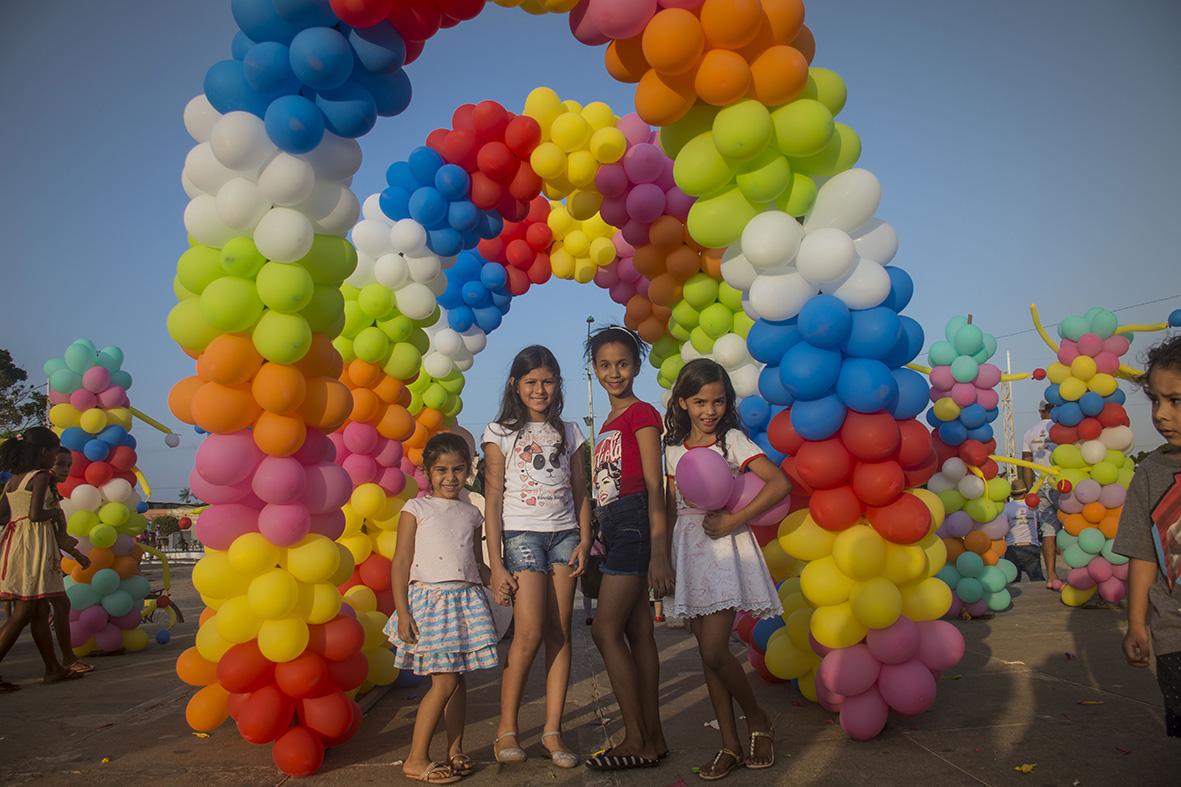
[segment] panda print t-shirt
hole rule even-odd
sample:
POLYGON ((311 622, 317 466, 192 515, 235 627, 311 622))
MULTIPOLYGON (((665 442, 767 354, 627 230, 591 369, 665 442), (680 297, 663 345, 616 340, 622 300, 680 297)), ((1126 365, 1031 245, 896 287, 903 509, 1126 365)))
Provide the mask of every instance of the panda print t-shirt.
POLYGON ((554 532, 579 527, 574 506, 570 473, 571 459, 584 441, 580 428, 573 422, 563 421, 565 443, 562 451, 558 450, 559 434, 547 423, 529 423, 519 431, 511 431, 494 422, 488 425, 481 439, 482 444, 495 444, 505 457, 505 483, 502 517, 504 531, 554 532))

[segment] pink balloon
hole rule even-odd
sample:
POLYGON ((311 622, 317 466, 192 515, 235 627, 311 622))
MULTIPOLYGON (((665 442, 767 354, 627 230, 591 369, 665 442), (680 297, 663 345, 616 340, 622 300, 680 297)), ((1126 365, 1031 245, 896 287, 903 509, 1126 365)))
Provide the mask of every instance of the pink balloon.
POLYGON ((673 216, 683 222, 687 219, 690 210, 697 198, 687 195, 678 188, 674 186, 667 190, 665 200, 667 214, 673 216))
POLYGON ((593 280, 595 285, 603 289, 609 289, 619 283, 618 266, 617 260, 611 263, 597 268, 593 280))
POLYGON ((274 544, 278 546, 293 546, 309 533, 311 528, 310 516, 306 506, 299 504, 280 505, 276 504, 267 504, 258 515, 258 530, 274 544))
POLYGON ((630 258, 634 256, 635 252, 635 248, 629 244, 617 234, 612 239, 618 257, 623 258, 630 258))
POLYGON ((416 467, 408 458, 404 457, 400 464, 399 469, 406 475, 413 477, 415 473, 416 467))
POLYGON ((96 407, 98 401, 96 395, 92 392, 84 388, 79 388, 72 392, 69 397, 69 403, 76 409, 83 412, 89 409, 96 407))
POLYGON ((396 440, 384 439, 383 443, 379 445, 379 449, 375 458, 378 464, 384 467, 397 468, 402 460, 404 453, 402 444, 396 440))
POLYGON ((919 621, 920 642, 917 657, 931 671, 943 671, 950 668, 959 662, 963 655, 965 647, 963 637, 955 626, 945 621, 919 621))
POLYGON ((1125 582, 1113 576, 1098 585, 1098 592, 1101 598, 1110 603, 1117 603, 1123 599, 1126 595, 1127 589, 1125 582))
POLYGON ((623 257, 621 254, 618 264, 619 277, 621 282, 630 283, 635 283, 641 279, 641 275, 634 265, 634 260, 631 256, 623 257))
POLYGON ((69 625, 70 635, 70 645, 74 648, 80 648, 89 641, 93 634, 88 630, 78 621, 71 621, 69 625))
POLYGON ((904 715, 916 715, 925 711, 933 704, 936 693, 936 682, 930 670, 917 660, 911 660, 901 664, 883 665, 878 682, 877 688, 883 700, 894 710, 904 715))
POLYGON ((596 20, 590 10, 590 0, 586 2, 580 2, 570 13, 568 20, 569 27, 575 38, 581 43, 588 46, 598 46, 608 43, 610 40, 599 27, 596 20))
POLYGON ((649 20, 657 10, 657 0, 585 0, 586 16, 592 20, 595 28, 608 38, 617 40, 631 38, 641 33, 649 20))
POLYGON ((626 199, 626 204, 629 215, 633 220, 647 224, 651 223, 664 214, 665 206, 665 192, 653 183, 641 183, 633 188, 629 193, 626 199))
POLYGON ((971 383, 961 383, 957 382, 952 386, 951 393, 951 397, 955 403, 961 407, 967 407, 977 402, 978 389, 971 383))
POLYGON ((1128 581, 1129 565, 1125 563, 1112 566, 1112 575, 1113 577, 1122 581, 1128 581))
POLYGON ((1096 581, 1090 574, 1087 567, 1078 567, 1070 569, 1066 578, 1067 584, 1079 589, 1087 589, 1095 586, 1096 581))
POLYGON ((595 177, 595 184, 598 191, 606 198, 620 198, 626 194, 629 184, 628 177, 622 165, 616 163, 601 166, 595 177))
POLYGON ((610 295, 611 299, 618 304, 626 306, 627 302, 637 293, 634 285, 627 283, 621 283, 611 288, 610 295))
POLYGON ((259 510, 237 503, 211 505, 202 512, 195 525, 197 537, 206 546, 214 549, 225 550, 242 534, 259 531, 259 510))
POLYGON ((116 625, 109 624, 95 635, 96 644, 101 651, 115 651, 123 648, 123 639, 122 632, 116 625))
POLYGON ((1130 341, 1126 335, 1115 335, 1104 340, 1102 344, 1103 351, 1112 353, 1118 357, 1127 353, 1130 348, 1130 341))
POLYGON ((977 389, 977 404, 987 410, 997 409, 999 403, 999 394, 994 390, 983 390, 977 389))
POLYGON ((1113 576, 1113 567, 1111 563, 1101 556, 1096 556, 1087 564, 1086 569, 1091 577, 1097 584, 1101 584, 1109 579, 1113 576))
POLYGON ((405 487, 406 483, 406 477, 400 470, 390 467, 383 470, 380 475, 377 482, 388 495, 394 496, 400 494, 405 487))
POLYGON ((112 618, 111 621, 114 625, 123 630, 130 630, 138 627, 141 622, 141 610, 134 608, 127 613, 118 617, 112 618))
POLYGON ((945 365, 933 366, 930 376, 932 387, 944 390, 949 390, 957 383, 951 373, 950 366, 945 365))
POLYGON ((1113 353, 1102 351, 1095 358, 1097 371, 1108 374, 1114 374, 1118 372, 1120 363, 1119 358, 1113 353))
POLYGON ((313 514, 310 518, 310 527, 312 532, 322 535, 334 540, 338 539, 343 533, 346 523, 343 511, 338 509, 322 514, 313 514))
POLYGON ((222 486, 235 485, 244 480, 248 479, 264 456, 255 444, 250 432, 246 430, 231 434, 210 434, 197 450, 195 468, 198 474, 211 484, 222 486))
POLYGON ((822 681, 816 679, 815 683, 817 698, 818 702, 824 709, 835 713, 839 713, 844 702, 845 697, 832 691, 825 686, 822 681))
POLYGON ((1081 336, 1077 342, 1077 346, 1078 350, 1081 354, 1093 357, 1103 350, 1103 341, 1097 334, 1091 333, 1086 333, 1081 336))
POLYGON ((665 167, 666 154, 656 145, 645 142, 631 147, 625 154, 622 161, 628 180, 634 184, 653 184, 661 175, 665 167))
POLYGON ((885 726, 888 716, 888 706, 875 687, 855 696, 846 696, 840 711, 840 725, 847 735, 855 740, 865 741, 876 737, 885 726))
POLYGON ((252 481, 252 490, 259 498, 268 503, 284 504, 293 502, 301 498, 305 484, 305 472, 300 462, 292 457, 268 457, 260 463, 252 481))
POLYGON ((378 466, 372 457, 364 454, 351 454, 341 464, 350 477, 353 487, 372 482, 378 478, 379 472, 378 466))
POLYGON ((343 442, 350 452, 362 454, 372 454, 376 452, 380 437, 375 427, 367 423, 351 422, 343 430, 343 442))
POLYGON ((620 118, 617 126, 625 136, 631 146, 652 142, 655 135, 647 123, 634 113, 630 113, 620 118))
POLYGON ((125 389, 119 386, 110 386, 98 394, 97 398, 99 406, 105 409, 110 409, 128 406, 129 403, 125 389))
POLYGON ((61 404, 69 402, 69 394, 51 390, 48 397, 50 404, 61 404))
POLYGON ((872 655, 866 645, 859 644, 846 648, 835 649, 822 659, 817 676, 831 691, 848 696, 860 694, 873 686, 877 679, 881 665, 872 655))
POLYGON ((822 658, 835 650, 820 643, 809 632, 809 644, 813 652, 822 658))
POLYGON ((993 388, 1001 381, 1002 373, 998 366, 988 363, 980 365, 975 385, 981 388, 993 388))
POLYGON ((248 497, 253 497, 248 479, 235 485, 219 485, 210 483, 200 476, 194 468, 189 477, 189 484, 191 491, 195 497, 207 503, 214 504, 222 504, 242 502, 248 497))
POLYGON ((1076 343, 1065 338, 1061 343, 1059 351, 1057 355, 1059 361, 1068 366, 1073 360, 1079 356, 1080 352, 1076 343))
POLYGON ((351 494, 352 486, 348 473, 340 466, 328 463, 322 463, 305 468, 306 480, 303 496, 303 503, 312 514, 326 513, 344 504, 351 494))
POLYGON ((685 453, 678 462, 675 475, 677 487, 686 501, 692 506, 707 511, 717 511, 722 509, 729 498, 731 489, 734 483, 728 463, 721 454, 709 448, 692 448, 685 453))
POLYGON ((99 366, 94 366, 86 371, 82 376, 82 384, 84 388, 94 394, 99 394, 110 386, 111 380, 110 372, 105 367, 99 366))
POLYGON ((920 643, 920 634, 917 625, 904 615, 888 628, 882 629, 870 629, 866 639, 866 645, 871 655, 884 665, 900 664, 914 658, 920 643))
MULTIPOLYGON (((740 510, 750 504, 765 485, 761 478, 752 473, 742 473, 734 481, 725 509, 732 513, 740 510)), ((750 521, 749 525, 753 527, 762 527, 772 525, 778 525, 789 512, 790 498, 786 498, 767 511, 750 521)))
POLYGON ((102 630, 110 621, 110 617, 104 608, 99 603, 81 610, 79 616, 78 623, 85 631, 87 635, 87 639, 102 630))

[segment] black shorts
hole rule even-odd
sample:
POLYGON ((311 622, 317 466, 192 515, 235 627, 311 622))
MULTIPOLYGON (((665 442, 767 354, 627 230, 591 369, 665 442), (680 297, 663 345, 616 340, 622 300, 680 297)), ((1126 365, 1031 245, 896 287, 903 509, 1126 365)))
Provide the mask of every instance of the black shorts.
POLYGON ((1172 737, 1181 737, 1181 651, 1158 655, 1156 661, 1156 668, 1158 683, 1162 693, 1165 714, 1166 734, 1172 737))
POLYGON ((651 541, 648 511, 648 497, 646 493, 638 493, 618 499, 595 510, 595 518, 605 550, 601 571, 604 575, 647 576, 651 553, 651 541))

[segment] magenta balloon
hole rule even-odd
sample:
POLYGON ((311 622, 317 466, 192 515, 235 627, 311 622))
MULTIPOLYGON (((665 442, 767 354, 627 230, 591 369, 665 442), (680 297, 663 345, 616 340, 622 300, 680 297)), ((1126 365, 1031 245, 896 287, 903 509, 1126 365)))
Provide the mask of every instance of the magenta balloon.
POLYGON ((409 476, 413 476, 417 467, 410 461, 408 457, 404 457, 399 467, 400 470, 405 474, 409 476))
POLYGON ((847 696, 842 704, 840 712, 840 725, 847 735, 855 740, 865 741, 876 737, 885 726, 888 716, 888 706, 875 687, 857 696, 847 696))
POLYGON ((1084 479, 1077 484, 1073 489, 1073 495, 1083 505, 1098 501, 1102 490, 1101 485, 1092 479, 1084 479))
POLYGON ((268 457, 260 463, 252 481, 252 490, 262 500, 268 503, 284 504, 296 501, 302 496, 305 484, 305 472, 300 462, 292 457, 268 457))
POLYGON ((911 716, 921 713, 930 708, 934 701, 936 693, 936 681, 930 670, 917 660, 911 660, 901 664, 886 665, 882 667, 877 688, 882 698, 892 709, 901 714, 911 716))
POLYGON ((1085 566, 1070 569, 1066 578, 1067 584, 1079 589, 1087 589, 1095 586, 1096 582, 1089 572, 1088 568, 1085 566))
POLYGON ((917 657, 931 671, 943 671, 957 664, 963 656, 965 647, 963 637, 955 626, 945 621, 938 620, 920 622, 916 624, 919 628, 920 642, 917 657))
POLYGON ((831 691, 849 697, 860 694, 871 688, 877 680, 881 665, 873 656, 866 645, 858 644, 851 647, 833 650, 822 659, 817 676, 831 691))
POLYGON ((654 184, 663 172, 667 155, 656 145, 649 143, 641 143, 630 148, 625 154, 622 161, 628 180, 634 184, 654 184))
POLYGON ((344 504, 351 494, 352 486, 348 473, 341 467, 335 464, 324 463, 305 468, 306 481, 303 497, 303 502, 312 514, 326 513, 344 504))
POLYGON ((1099 584, 1098 589, 1099 594, 1102 599, 1110 603, 1117 603, 1122 600, 1126 596, 1127 588, 1125 583, 1114 576, 1099 584))
POLYGON ((748 505, 757 495, 765 485, 761 478, 752 473, 741 473, 733 481, 730 494, 724 506, 725 510, 732 513, 748 505))
POLYGON ((994 388, 1001 380, 1002 372, 995 364, 985 363, 979 365, 978 374, 975 383, 976 386, 989 389, 994 388))
POLYGON ((665 192, 653 183, 642 183, 632 188, 627 197, 626 202, 628 213, 632 220, 647 223, 651 223, 664 214, 665 206, 665 192))
POLYGON ((955 538, 961 538, 967 535, 971 530, 973 526, 973 521, 969 515, 961 510, 948 515, 944 521, 943 528, 948 536, 955 538))
POLYGON ((600 216, 607 223, 614 227, 622 227, 627 221, 629 217, 628 215, 625 195, 621 195, 616 197, 608 197, 604 198, 600 206, 600 216))
POLYGON ((94 366, 86 371, 82 376, 82 384, 84 388, 94 394, 99 394, 110 386, 111 380, 110 372, 105 367, 99 366, 94 366))
POLYGON ((616 163, 601 166, 595 177, 595 186, 605 199, 622 197, 626 194, 629 184, 628 177, 622 165, 616 163))
POLYGON ((310 518, 311 532, 323 535, 333 540, 338 539, 343 533, 346 523, 343 511, 339 510, 321 514, 313 514, 310 518))
POLYGON ((310 532, 311 526, 310 516, 307 508, 301 504, 267 504, 258 515, 258 530, 275 545, 289 547, 294 545, 310 532))
POLYGON ((645 277, 641 276, 635 284, 637 294, 647 298, 651 281, 645 277))
POLYGON ((126 614, 110 619, 114 625, 123 630, 128 630, 136 628, 141 624, 141 609, 133 609, 126 614))
POLYGON ((935 388, 946 390, 950 390, 956 381, 951 373, 950 366, 940 365, 932 368, 930 375, 931 384, 935 388))
POLYGON ((119 407, 124 407, 128 405, 127 395, 124 388, 117 386, 111 386, 98 394, 97 398, 99 406, 105 409, 111 409, 119 407))
POLYGON ((197 537, 206 547, 226 551, 236 538, 246 533, 259 531, 259 511, 240 503, 212 504, 202 512, 195 525, 197 537))
POLYGON ((78 621, 72 621, 69 623, 70 639, 70 645, 74 648, 80 648, 88 642, 93 635, 83 624, 78 621))
POLYGON ((382 470, 377 482, 388 495, 395 496, 401 493, 406 484, 406 477, 401 471, 395 468, 389 467, 382 470))
POLYGON ((69 395, 69 402, 71 406, 80 411, 84 411, 92 408, 97 405, 97 398, 94 393, 83 388, 79 388, 69 395))
POLYGON ((988 604, 986 599, 983 598, 968 604, 962 604, 962 608, 973 618, 978 618, 983 616, 989 612, 988 604))
POLYGON ((963 408, 976 403, 977 399, 978 389, 972 383, 967 383, 955 382, 951 389, 951 397, 956 404, 963 408))
POLYGON ((664 160, 664 164, 660 174, 654 182, 666 192, 670 191, 676 187, 674 173, 674 161, 666 155, 664 160))
POLYGON ((343 443, 350 452, 362 454, 372 454, 376 451, 380 437, 375 427, 368 423, 352 422, 345 427, 342 434, 343 443))
POLYGON ((1129 564, 1125 563, 1124 564, 1114 565, 1112 567, 1112 576, 1117 579, 1127 582, 1129 570, 1129 564))
POLYGON ((379 475, 379 469, 377 464, 371 456, 360 454, 350 454, 341 464, 350 477, 353 487, 376 481, 379 475))
POLYGON ((629 259, 635 256, 635 248, 624 239, 617 234, 611 239, 615 248, 617 256, 621 259, 629 259))
POLYGON ((619 283, 617 261, 614 261, 607 265, 597 268, 593 280, 595 285, 603 289, 609 289, 619 283))
POLYGON ((1094 357, 1103 349, 1103 340, 1096 334, 1088 332, 1084 334, 1078 339, 1076 344, 1081 354, 1094 357))
POLYGON ((317 430, 309 429, 306 434, 305 441, 301 447, 293 456, 297 460, 306 467, 323 463, 332 463, 336 461, 336 447, 328 436, 317 430))
POLYGON ((866 644, 871 655, 878 661, 886 665, 900 664, 914 658, 920 644, 920 634, 917 625, 907 617, 899 617, 897 621, 886 629, 870 629, 866 639, 866 644))
MULTIPOLYGON (((587 5, 586 16, 594 24, 594 29, 610 39, 624 39, 631 38, 640 34, 657 9, 657 0, 585 0, 580 5, 587 5)), ((580 31, 571 28, 577 37, 580 31)))
POLYGON ((1101 584, 1109 579, 1113 576, 1113 567, 1111 563, 1101 556, 1095 556, 1087 565, 1085 569, 1096 584, 1101 584))
POLYGON ((987 410, 991 410, 997 408, 999 404, 999 394, 994 390, 983 390, 977 389, 976 403, 987 410))
POLYGON ((622 282, 631 283, 637 282, 642 276, 635 267, 633 258, 629 256, 621 258, 618 262, 618 267, 619 277, 622 282))
POLYGON ((678 488, 686 501, 691 505, 706 511, 714 511, 721 510, 727 501, 734 482, 727 462, 721 454, 709 448, 692 448, 685 453, 678 462, 675 475, 678 488))
POLYGON ((621 117, 617 125, 631 146, 653 142, 654 134, 650 126, 635 113, 630 113, 621 117))
POLYGON ((384 442, 379 444, 379 448, 375 458, 379 465, 383 467, 398 468, 404 456, 404 449, 400 442, 383 437, 384 442))
POLYGON ((678 188, 674 186, 666 191, 666 210, 667 214, 672 216, 683 222, 686 220, 690 210, 696 199, 687 195, 678 188))
POLYGON ((790 511, 790 496, 788 496, 762 514, 752 520, 749 524, 753 527, 765 527, 778 526, 790 511))
POLYGON ((101 651, 115 651, 123 648, 123 642, 122 631, 113 624, 109 624, 95 635, 96 644, 101 651))
POLYGON ((628 242, 636 246, 642 246, 647 245, 650 241, 650 232, 651 224, 631 217, 621 228, 621 232, 618 234, 623 236, 628 242))
POLYGON ((99 603, 82 610, 79 615, 78 623, 87 632, 87 639, 100 631, 110 622, 110 618, 105 609, 99 603))
POLYGON ((198 474, 211 484, 222 486, 231 486, 249 478, 264 455, 255 444, 250 432, 245 430, 232 434, 210 434, 197 450, 195 468, 198 474))
POLYGON ((570 13, 568 20, 569 27, 575 38, 581 43, 588 46, 599 46, 607 43, 611 40, 600 30, 594 17, 589 11, 590 5, 590 0, 585 0, 577 5, 570 13))

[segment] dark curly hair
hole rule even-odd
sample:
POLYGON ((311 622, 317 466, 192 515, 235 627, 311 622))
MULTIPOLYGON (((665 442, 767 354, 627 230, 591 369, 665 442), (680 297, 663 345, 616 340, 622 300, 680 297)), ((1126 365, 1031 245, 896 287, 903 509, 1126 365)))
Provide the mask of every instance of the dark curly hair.
POLYGON ((540 345, 531 345, 521 350, 514 358, 502 394, 500 410, 494 422, 511 434, 522 430, 529 421, 527 410, 517 391, 517 386, 521 378, 537 369, 548 369, 556 379, 555 390, 545 414, 545 422, 558 433, 557 452, 565 453, 565 429, 562 419, 564 405, 563 384, 560 367, 556 358, 548 348, 540 345))
POLYGON ((8 439, 0 446, 0 471, 8 471, 14 475, 50 468, 60 447, 60 441, 57 435, 47 427, 35 426, 27 429, 23 432, 8 439))
POLYGON ((632 352, 636 367, 639 367, 650 349, 648 344, 642 339, 638 333, 624 326, 611 325, 596 329, 585 342, 584 350, 587 358, 593 362, 598 352, 606 345, 616 343, 622 345, 632 352))
POLYGON ((1181 334, 1177 334, 1162 341, 1150 348, 1146 353, 1144 374, 1136 381, 1141 388, 1147 390, 1151 373, 1156 369, 1165 368, 1181 372, 1181 334))
POLYGON ((725 369, 713 360, 703 358, 688 362, 680 371, 670 393, 668 406, 665 417, 665 443, 670 446, 683 444, 690 434, 692 426, 687 410, 681 407, 679 403, 682 399, 688 399, 697 394, 706 384, 721 383, 725 392, 726 411, 719 421, 715 433, 716 444, 725 453, 726 435, 731 430, 742 431, 737 409, 737 397, 730 379, 725 369))

